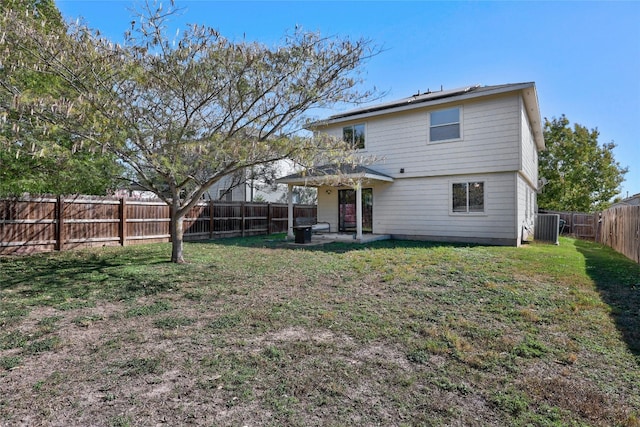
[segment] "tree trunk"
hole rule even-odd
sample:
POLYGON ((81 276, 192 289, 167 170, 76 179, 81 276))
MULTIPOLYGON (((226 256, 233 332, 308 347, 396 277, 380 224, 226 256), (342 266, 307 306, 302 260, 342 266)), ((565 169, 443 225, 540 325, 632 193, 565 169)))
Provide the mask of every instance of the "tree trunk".
POLYGON ((176 263, 184 263, 185 261, 183 255, 183 236, 184 232, 183 227, 183 215, 178 216, 178 206, 172 204, 171 209, 170 230, 172 245, 172 249, 171 262, 176 263))

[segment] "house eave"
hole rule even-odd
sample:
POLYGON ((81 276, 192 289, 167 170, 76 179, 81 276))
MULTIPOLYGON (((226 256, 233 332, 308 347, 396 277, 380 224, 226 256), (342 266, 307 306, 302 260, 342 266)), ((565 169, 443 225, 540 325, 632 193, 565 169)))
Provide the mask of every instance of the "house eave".
POLYGON ((539 106, 535 87, 523 92, 524 103, 529 120, 531 128, 538 151, 544 150, 545 148, 543 125, 539 110, 539 106))

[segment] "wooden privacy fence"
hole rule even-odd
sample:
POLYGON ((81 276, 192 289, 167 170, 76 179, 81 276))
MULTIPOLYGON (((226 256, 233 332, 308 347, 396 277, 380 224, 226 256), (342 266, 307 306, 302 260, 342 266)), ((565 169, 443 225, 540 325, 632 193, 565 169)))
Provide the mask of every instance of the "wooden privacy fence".
POLYGON ((608 246, 621 253, 640 264, 640 206, 620 206, 611 208, 601 213, 600 229, 598 242, 608 246))
MULTIPOLYGON (((0 254, 63 250, 80 247, 112 245, 129 245, 142 243, 165 242, 170 241, 170 208, 162 201, 145 201, 134 199, 116 199, 79 196, 75 198, 24 198, 0 200, 0 254)), ((203 201, 197 205, 184 217, 184 240, 191 240, 278 233, 287 231, 288 208, 286 204, 270 204, 264 203, 203 201)), ((317 207, 309 205, 294 205, 294 217, 317 217, 317 207)))
POLYGON ((592 240, 596 240, 598 231, 598 220, 599 218, 597 213, 564 212, 560 211, 556 211, 540 210, 539 213, 552 214, 558 214, 564 223, 560 233, 567 235, 572 235, 578 238, 592 240))
POLYGON ((599 213, 560 212, 556 211, 540 211, 540 213, 549 213, 558 214, 565 223, 561 233, 584 239, 592 240, 610 247, 631 259, 640 263, 640 206, 617 206, 599 213))

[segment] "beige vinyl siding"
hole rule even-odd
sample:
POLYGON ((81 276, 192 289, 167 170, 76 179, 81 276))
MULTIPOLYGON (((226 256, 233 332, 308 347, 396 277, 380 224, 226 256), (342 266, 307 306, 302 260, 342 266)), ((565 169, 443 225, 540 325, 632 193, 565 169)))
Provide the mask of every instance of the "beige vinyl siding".
POLYGON ((538 164, 538 152, 534 137, 523 100, 521 100, 520 114, 521 118, 521 170, 518 175, 517 190, 518 215, 517 220, 520 228, 521 240, 529 240, 533 235, 533 231, 537 209, 538 164))
POLYGON ((536 211, 537 213, 536 191, 521 175, 517 175, 517 224, 518 224, 521 241, 529 240, 533 237, 533 233, 536 211))
MULTIPOLYGON (((342 128, 347 125, 346 124, 343 126, 342 125, 338 128, 334 127, 328 128, 321 128, 319 129, 320 131, 336 138, 342 138, 342 128)), ((365 128, 365 147, 366 145, 366 130, 365 128)))
MULTIPOLYGON (((481 173, 519 170, 520 164, 519 158, 520 152, 519 148, 521 128, 520 105, 520 96, 512 95, 472 101, 465 103, 446 104, 434 109, 420 109, 370 118, 366 120, 366 147, 362 153, 379 159, 371 166, 376 170, 394 177, 414 177, 448 175, 466 173, 481 173), (451 142, 429 142, 428 112, 457 106, 461 107, 462 139, 451 142), (400 169, 405 169, 404 175, 400 175, 400 169)), ((345 122, 322 130, 339 138, 342 134, 342 127, 353 123, 345 122)))
MULTIPOLYGON (((341 138, 343 126, 365 123, 365 149, 359 152, 376 159, 369 167, 396 179, 393 183, 379 182, 364 184, 373 188, 374 207, 373 214, 373 232, 380 234, 390 234, 396 237, 508 244, 518 245, 532 231, 536 208, 538 153, 521 92, 510 93, 445 103, 435 106, 410 109, 400 112, 375 114, 362 119, 347 120, 317 130, 341 138), (453 213, 451 207, 452 183, 484 181, 485 204, 483 213, 453 213), (461 136, 460 140, 429 142, 429 112, 460 107, 461 136)), ((337 189, 326 195, 326 188, 320 188, 318 220, 330 222, 333 230, 337 230, 338 217, 337 189)))
POLYGON ((533 185, 537 185, 538 175, 538 154, 530 124, 523 102, 521 102, 520 117, 521 115, 521 137, 522 141, 521 146, 521 169, 524 175, 533 185))
POLYGON ((411 237, 439 237, 451 240, 470 241, 485 240, 489 241, 502 240, 514 245, 518 234, 515 226, 516 204, 514 199, 516 178, 514 173, 499 173, 495 174, 449 176, 415 179, 400 179, 391 184, 382 184, 374 187, 374 233, 399 235, 411 237), (485 183, 485 214, 452 214, 450 206, 451 202, 451 185, 455 182, 481 181, 485 183))
POLYGON ((338 189, 330 186, 322 186, 318 188, 317 198, 318 196, 317 211, 317 222, 326 222, 330 223, 330 229, 333 233, 338 231, 338 189), (331 194, 326 194, 328 189, 331 194))

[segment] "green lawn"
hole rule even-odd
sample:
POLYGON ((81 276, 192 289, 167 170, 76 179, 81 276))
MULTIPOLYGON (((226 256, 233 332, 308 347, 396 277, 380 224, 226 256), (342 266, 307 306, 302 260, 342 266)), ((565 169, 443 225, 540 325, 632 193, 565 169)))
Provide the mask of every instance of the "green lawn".
POLYGON ((0 425, 92 425, 115 426, 183 425, 399 425, 563 425, 640 426, 640 266, 605 247, 577 240, 561 239, 560 246, 531 244, 516 248, 385 241, 363 246, 336 243, 308 249, 292 249, 283 242, 283 235, 185 244, 186 265, 169 264, 170 246, 161 244, 119 248, 106 248, 22 257, 0 257, 0 425))

